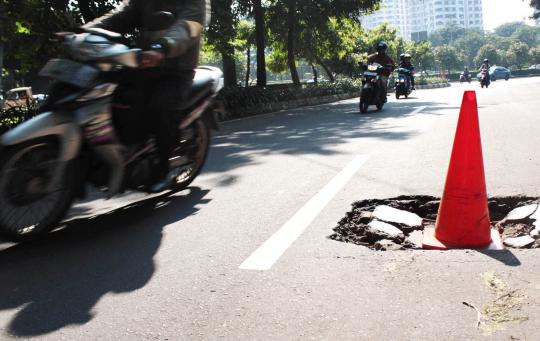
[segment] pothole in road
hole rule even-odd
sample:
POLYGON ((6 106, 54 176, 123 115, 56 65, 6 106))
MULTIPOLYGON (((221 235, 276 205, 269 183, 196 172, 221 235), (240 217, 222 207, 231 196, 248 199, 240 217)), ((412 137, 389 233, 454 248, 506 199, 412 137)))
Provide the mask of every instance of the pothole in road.
MULTIPOLYGON (((329 238, 338 241, 365 246, 375 250, 394 250, 421 249, 423 230, 427 227, 434 227, 436 220, 439 206, 440 198, 428 196, 400 196, 395 198, 383 199, 369 199, 355 202, 352 208, 333 230, 334 232, 329 238)), ((540 248, 540 198, 518 196, 520 197, 495 197, 488 200, 489 209, 492 228, 498 229, 506 247, 515 248, 540 248)))

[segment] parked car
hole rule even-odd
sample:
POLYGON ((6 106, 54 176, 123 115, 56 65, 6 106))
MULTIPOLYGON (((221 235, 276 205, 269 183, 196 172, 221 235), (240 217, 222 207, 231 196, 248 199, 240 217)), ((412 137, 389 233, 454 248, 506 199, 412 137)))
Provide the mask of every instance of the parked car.
POLYGON ((4 106, 8 108, 10 107, 25 106, 29 105, 30 103, 34 101, 31 87, 21 87, 19 88, 15 88, 8 91, 7 90, 6 97, 4 102, 4 106))
POLYGON ((45 94, 36 94, 32 96, 33 100, 38 104, 40 104, 44 102, 47 98, 47 95, 45 94))
MULTIPOLYGON (((507 68, 499 66, 491 66, 489 72, 490 79, 491 81, 495 81, 498 79, 503 79, 507 80, 509 79, 511 75, 511 71, 507 68)), ((479 82, 481 73, 478 73, 477 75, 477 79, 479 82)))
POLYGON ((536 69, 540 69, 540 64, 534 64, 536 65, 532 65, 528 68, 532 70, 536 69))

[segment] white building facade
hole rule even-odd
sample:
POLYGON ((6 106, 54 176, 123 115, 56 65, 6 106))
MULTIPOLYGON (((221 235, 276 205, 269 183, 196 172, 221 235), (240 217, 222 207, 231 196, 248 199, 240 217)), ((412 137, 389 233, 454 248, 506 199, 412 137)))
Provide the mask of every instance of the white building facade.
POLYGON ((483 29, 483 21, 482 0, 382 0, 382 8, 378 11, 362 19, 362 23, 365 28, 373 28, 384 23, 397 28, 399 36, 408 40, 426 40, 429 33, 452 24, 466 28, 476 28, 483 29))

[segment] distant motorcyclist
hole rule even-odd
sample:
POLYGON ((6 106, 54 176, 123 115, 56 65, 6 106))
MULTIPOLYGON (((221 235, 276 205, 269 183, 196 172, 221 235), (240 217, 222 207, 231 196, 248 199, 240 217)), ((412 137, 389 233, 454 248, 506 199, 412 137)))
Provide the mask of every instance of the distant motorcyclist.
POLYGON ((488 84, 490 81, 489 69, 490 69, 489 61, 488 59, 484 59, 483 63, 479 69, 479 72, 485 72, 486 74, 488 84))
POLYGON ((464 67, 463 76, 466 78, 464 79, 469 79, 471 77, 470 72, 467 66, 464 67))
POLYGON ((395 68, 395 64, 393 60, 388 56, 386 52, 388 48, 388 46, 384 41, 380 41, 376 46, 377 53, 373 54, 368 57, 367 64, 378 63, 384 67, 380 80, 380 84, 384 90, 384 97, 386 102, 387 87, 388 85, 388 78, 391 73, 395 68))
POLYGON ((137 29, 139 38, 138 45, 145 50, 141 55, 141 73, 140 78, 134 85, 138 94, 139 102, 134 105, 145 117, 140 118, 138 123, 150 127, 155 135, 160 158, 160 165, 153 190, 157 192, 168 187, 168 182, 172 181, 169 171, 169 157, 175 137, 171 128, 173 115, 185 99, 190 88, 198 62, 201 35, 208 16, 207 11, 210 7, 209 0, 126 0, 115 10, 85 25, 84 28, 100 28, 128 35, 137 29), (152 14, 163 11, 168 12, 174 16, 174 22, 165 30, 156 31, 149 29, 147 25, 152 21, 152 14))
POLYGON ((410 73, 409 78, 410 76, 411 86, 412 90, 415 90, 415 85, 414 72, 415 68, 411 62, 412 57, 411 56, 411 55, 407 53, 404 53, 400 55, 400 62, 399 67, 402 68, 409 69, 410 73))
POLYGON ((463 71, 461 72, 460 77, 460 83, 463 82, 469 82, 470 84, 471 79, 471 75, 469 70, 467 66, 465 66, 463 71))

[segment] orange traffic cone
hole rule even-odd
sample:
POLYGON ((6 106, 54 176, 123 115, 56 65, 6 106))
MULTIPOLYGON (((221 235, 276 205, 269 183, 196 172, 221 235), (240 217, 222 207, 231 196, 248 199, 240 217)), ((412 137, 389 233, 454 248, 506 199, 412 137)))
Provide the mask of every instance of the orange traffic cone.
POLYGON ((423 248, 432 249, 466 248, 478 248, 503 249, 502 241, 498 232, 491 229, 486 190, 477 107, 475 91, 465 91, 463 98, 445 186, 439 209, 435 228, 425 228, 423 242, 423 248))

